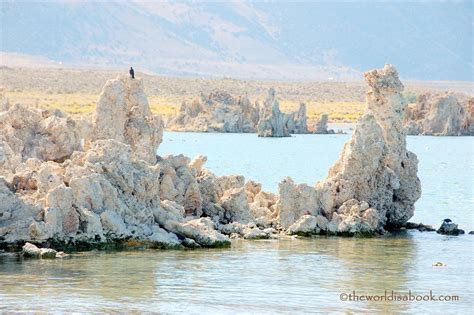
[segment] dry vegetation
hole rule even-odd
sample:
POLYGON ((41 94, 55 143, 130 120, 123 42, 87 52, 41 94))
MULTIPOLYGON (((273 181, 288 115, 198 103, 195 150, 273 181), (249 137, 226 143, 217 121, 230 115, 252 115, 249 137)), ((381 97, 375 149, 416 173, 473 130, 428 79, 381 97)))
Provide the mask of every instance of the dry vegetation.
MULTIPOLYGON (((306 102, 308 110, 308 117, 311 122, 323 113, 328 113, 331 122, 354 122, 364 111, 365 85, 362 81, 352 82, 319 82, 311 81, 293 82, 222 79, 165 77, 138 73, 138 77, 143 77, 150 105, 154 113, 169 116, 177 112, 183 100, 191 100, 197 97, 202 93, 206 94, 216 90, 224 90, 234 95, 242 95, 246 93, 252 101, 263 100, 269 87, 275 87, 279 98, 282 110, 287 112, 297 110, 300 102, 306 102)), ((59 108, 73 115, 80 115, 90 113, 94 110, 95 103, 102 87, 106 80, 118 76, 118 71, 72 69, 54 69, 50 68, 40 69, 1 67, 0 72, 0 86, 11 103, 22 103, 42 108, 59 108)), ((409 101, 413 101, 417 94, 432 90, 449 90, 468 94, 472 93, 473 84, 469 82, 408 82, 405 94, 409 101)))

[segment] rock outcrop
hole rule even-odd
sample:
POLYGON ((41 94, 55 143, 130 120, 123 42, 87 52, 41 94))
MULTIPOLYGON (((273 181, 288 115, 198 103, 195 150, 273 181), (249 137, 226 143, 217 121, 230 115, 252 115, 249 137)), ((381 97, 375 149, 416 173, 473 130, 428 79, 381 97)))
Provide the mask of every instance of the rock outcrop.
POLYGON ((222 91, 217 91, 206 96, 202 95, 200 99, 196 100, 191 103, 183 102, 177 115, 169 120, 166 124, 167 129, 175 131, 221 132, 232 133, 252 133, 256 131, 256 127, 259 117, 259 113, 257 108, 251 104, 247 96, 234 97, 227 93, 222 91))
POLYGON ((321 114, 319 120, 316 121, 314 128, 314 133, 317 134, 332 134, 336 133, 332 129, 328 130, 328 117, 330 117, 326 114, 321 114))
POLYGON ((307 123, 307 113, 306 104, 304 103, 300 103, 298 111, 289 115, 288 114, 288 118, 287 127, 290 132, 290 134, 305 134, 309 133, 307 123))
POLYGON ((259 119, 257 127, 257 133, 259 137, 290 137, 290 131, 287 126, 289 118, 285 114, 280 111, 279 104, 278 100, 277 100, 275 91, 273 88, 268 91, 268 95, 266 99, 260 109, 259 119))
POLYGON ((400 227, 412 217, 414 212, 414 204, 421 194, 420 182, 417 176, 417 157, 406 149, 406 139, 403 127, 403 117, 405 105, 401 93, 403 86, 394 67, 387 64, 382 70, 376 70, 365 73, 365 79, 370 88, 367 95, 368 111, 360 119, 351 140, 346 144, 339 159, 329 171, 328 179, 317 183, 314 188, 304 185, 295 185, 292 181, 287 179, 280 184, 280 198, 277 205, 279 222, 284 228, 290 227, 304 215, 316 216, 321 215, 328 219, 327 231, 334 233, 371 233, 400 227))
POLYGON ((422 223, 420 223, 406 222, 403 227, 404 228, 408 230, 413 230, 415 229, 421 232, 432 232, 437 230, 430 225, 426 225, 422 223))
POLYGON ((450 94, 438 95, 428 93, 419 96, 416 103, 407 107, 405 118, 405 127, 408 134, 413 135, 457 136, 462 135, 474 135, 472 126, 474 122, 472 111, 472 99, 463 104, 458 99, 455 95, 450 94))
POLYGON ((458 228, 458 225, 451 221, 453 220, 450 219, 444 219, 440 227, 436 232, 439 234, 446 235, 450 235, 457 236, 463 234, 465 234, 465 231, 461 229, 458 228))
POLYGON ((202 167, 208 158, 199 156, 192 160, 182 155, 159 157, 155 153, 161 140, 162 126, 159 119, 151 115, 141 79, 117 78, 106 83, 99 99, 93 125, 94 130, 85 147, 80 146, 81 132, 76 130, 74 119, 56 114, 53 118, 53 123, 46 124, 49 112, 33 110, 23 106, 17 105, 0 114, 3 132, 0 151, 0 243, 14 244, 29 241, 36 243, 52 242, 61 246, 73 246, 77 243, 88 244, 100 244, 106 242, 121 242, 132 239, 161 248, 186 246, 201 247, 228 246, 231 240, 219 231, 222 225, 233 223, 254 226, 248 237, 255 237, 272 223, 276 197, 271 194, 263 192, 258 184, 251 182, 246 183, 242 176, 218 177, 202 167), (69 132, 75 132, 66 143, 62 142, 69 132), (69 124, 70 130, 60 129, 64 124, 69 124), (254 221, 259 222, 263 228, 256 227, 254 221), (43 134, 38 134, 37 130, 48 130, 43 134), (66 146, 73 142, 77 146, 66 146))
POLYGON ((306 110, 306 105, 302 102, 297 112, 285 113, 280 112, 279 105, 275 98, 275 93, 272 88, 268 93, 273 93, 271 97, 270 94, 263 106, 253 105, 247 96, 243 96, 235 97, 223 91, 219 91, 212 93, 207 96, 204 95, 190 103, 184 101, 179 110, 178 114, 168 119, 166 126, 167 130, 176 131, 203 132, 242 133, 253 133, 258 132, 259 125, 261 130, 261 134, 278 137, 287 136, 291 133, 294 134, 304 134, 308 133, 306 110))
MULTIPOLYGON (((415 202, 421 193, 416 156, 407 150, 403 125, 404 104, 401 95, 403 87, 394 68, 386 65, 383 69, 368 72, 364 75, 369 86, 367 113, 361 118, 351 139, 345 146, 339 159, 330 170, 327 179, 313 186, 297 185, 288 177, 279 186, 279 196, 263 191, 261 185, 237 175, 219 177, 203 167, 207 158, 201 155, 192 160, 182 155, 160 157, 155 153, 161 140, 162 128, 159 118, 151 116, 141 80, 121 77, 107 82, 98 102, 94 123, 94 133, 85 146, 70 148, 64 154, 49 137, 60 137, 58 133, 42 135, 33 134, 44 121, 32 114, 50 117, 20 106, 15 106, 0 114, 2 130, 7 130, 0 140, 0 243, 14 244, 52 242, 59 245, 98 244, 131 240, 159 248, 228 246, 232 237, 251 239, 275 237, 277 231, 293 234, 371 234, 403 226, 413 214, 415 202), (53 143, 38 149, 44 137, 53 143)), ((280 112, 274 91, 270 90, 259 122, 265 135, 288 135, 284 113, 280 112)), ((49 130, 61 130, 62 123, 75 124, 71 118, 56 116, 49 130)), ((221 103, 233 102, 226 95, 215 95, 221 103)))
POLYGON ((56 250, 48 248, 39 248, 33 244, 27 242, 22 248, 22 256, 28 258, 40 258, 53 259, 57 257, 58 253, 56 250))
POLYGON ((19 157, 23 161, 32 158, 43 160, 63 161, 71 156, 74 151, 82 149, 82 142, 83 136, 78 123, 59 110, 41 110, 18 104, 9 107, 6 111, 0 112, 0 149, 5 154, 13 154, 19 157))
POLYGON ((163 127, 160 117, 152 115, 149 106, 147 98, 143 90, 143 83, 142 79, 131 79, 126 76, 121 76, 116 79, 107 81, 100 95, 97 103, 93 126, 94 127, 92 140, 111 139, 130 145, 135 156, 153 164, 156 160, 156 151, 162 140, 163 127))
POLYGON ((463 123, 462 128, 462 134, 465 135, 474 135, 474 98, 470 98, 467 102, 467 106, 466 113, 463 123))

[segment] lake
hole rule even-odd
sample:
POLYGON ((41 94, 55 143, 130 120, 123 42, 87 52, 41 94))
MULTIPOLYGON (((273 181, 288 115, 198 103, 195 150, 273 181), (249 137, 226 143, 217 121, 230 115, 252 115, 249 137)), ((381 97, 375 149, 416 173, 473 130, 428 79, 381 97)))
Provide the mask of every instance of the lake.
MULTIPOLYGON (((64 259, 50 260, 23 260, 15 254, 0 253, 0 310, 72 312, 147 312, 196 314, 209 313, 233 313, 246 314, 363 312, 372 313, 470 313, 474 304, 474 235, 454 237, 415 231, 403 231, 389 236, 369 238, 318 237, 301 239, 234 241, 231 249, 178 250, 162 251, 156 250, 78 253, 64 259), (404 301, 405 295, 411 294, 415 298, 431 294, 436 299, 446 298, 452 301, 404 301), (354 291, 360 301, 344 301, 354 291), (387 300, 392 291, 401 301, 387 300), (442 261, 443 267, 432 266, 442 261)), ((328 169, 335 161, 350 135, 297 135, 290 138, 259 138, 253 134, 165 133, 163 142, 158 151, 160 155, 183 153, 191 158, 200 153, 208 156, 206 167, 218 175, 241 174, 262 184, 265 190, 277 192, 278 182, 290 175, 296 182, 312 184, 326 177, 328 169)), ((474 229, 474 137, 408 137, 408 148, 419 156, 419 171, 423 192, 411 221, 439 226, 443 219, 449 217, 467 232, 474 229)))

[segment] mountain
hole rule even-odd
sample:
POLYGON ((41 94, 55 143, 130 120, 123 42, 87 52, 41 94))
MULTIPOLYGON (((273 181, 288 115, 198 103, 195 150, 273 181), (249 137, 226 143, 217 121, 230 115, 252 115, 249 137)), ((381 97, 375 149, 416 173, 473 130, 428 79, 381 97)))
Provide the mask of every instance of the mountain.
POLYGON ((16 53, 45 58, 66 64, 94 67, 126 67, 132 65, 139 70, 172 75, 226 76, 244 78, 287 79, 334 79, 338 80, 360 78, 360 72, 389 63, 394 63, 405 78, 428 80, 472 80, 473 10, 471 1, 421 1, 417 2, 395 1, 390 2, 370 1, 339 2, 319 1, 305 2, 271 1, 245 2, 241 1, 221 2, 186 1, 160 2, 125 1, 106 2, 92 1, 2 1, 0 9, 0 50, 5 53, 16 53))

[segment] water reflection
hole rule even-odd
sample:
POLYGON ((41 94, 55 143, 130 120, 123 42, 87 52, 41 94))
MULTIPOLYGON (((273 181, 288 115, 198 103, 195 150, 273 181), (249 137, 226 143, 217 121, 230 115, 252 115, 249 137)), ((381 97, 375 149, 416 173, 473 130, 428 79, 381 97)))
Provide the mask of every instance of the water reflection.
POLYGON ((438 286, 450 283, 449 294, 467 292, 464 301, 457 305, 458 309, 468 310, 472 305, 472 289, 466 289, 466 285, 472 287, 472 252, 465 252, 461 261, 449 254, 449 250, 472 249, 473 242, 467 238, 445 239, 435 234, 407 233, 386 238, 359 239, 355 238, 319 237, 311 239, 248 241, 236 241, 231 249, 216 249, 185 251, 143 251, 107 253, 95 252, 75 255, 71 258, 62 260, 19 260, 11 255, 0 254, 0 308, 30 311, 44 310, 62 312, 72 309, 84 312, 91 310, 109 312, 141 312, 146 311, 196 314, 213 312, 224 313, 239 311, 243 313, 287 313, 334 312, 338 311, 380 313, 425 312, 452 307, 448 304, 389 302, 340 302, 340 293, 349 293, 354 290, 361 294, 383 294, 386 289, 404 293, 410 290, 423 293, 427 289, 443 290, 438 286), (449 266, 441 270, 431 267, 432 261, 440 259, 449 266))

